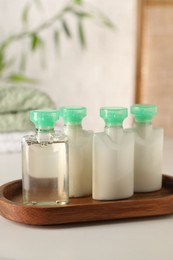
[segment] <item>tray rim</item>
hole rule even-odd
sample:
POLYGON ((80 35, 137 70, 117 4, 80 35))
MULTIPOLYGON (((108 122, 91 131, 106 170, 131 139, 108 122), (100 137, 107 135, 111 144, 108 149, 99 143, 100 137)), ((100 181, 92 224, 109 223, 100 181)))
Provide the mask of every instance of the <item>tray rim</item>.
MULTIPOLYGON (((47 206, 42 205, 36 206, 38 205, 27 205, 23 204, 20 202, 13 201, 8 199, 3 195, 3 191, 7 186, 11 186, 14 184, 21 183, 22 181, 22 179, 18 179, 11 181, 4 184, 0 186, 0 201, 2 200, 7 202, 9 204, 20 206, 28 208, 34 208, 39 209, 44 208, 48 209, 57 208, 55 209, 61 208, 72 207, 76 207, 82 205, 96 205, 94 204, 89 203, 81 204, 72 204, 70 203, 59 206, 55 206, 51 205, 47 206)), ((134 201, 136 201, 132 196, 126 199, 110 200, 97 200, 91 199, 99 205, 100 204, 111 204, 128 202, 130 203, 134 201)), ((153 198, 152 199, 153 200, 159 200, 173 196, 173 192, 172 194, 165 196, 161 198, 153 198)), ((165 180, 165 178, 172 179, 173 182, 173 176, 164 174, 162 175, 165 180)), ((154 192, 135 192, 135 194, 151 194, 154 192)), ((138 203, 140 200, 143 201, 150 201, 151 199, 152 198, 143 198, 144 199, 138 199, 138 203)), ((86 197, 81 197, 80 199, 90 198, 92 196, 88 196, 86 197)), ((73 198, 74 200, 80 198, 73 198)))
MULTIPOLYGON (((135 199, 131 198, 123 200, 99 201, 92 199, 94 203, 89 202, 87 203, 68 204, 60 206, 41 206, 25 205, 20 202, 9 200, 5 197, 3 192, 7 186, 12 186, 15 184, 21 185, 21 179, 11 181, 0 186, 0 215, 8 219, 18 222, 26 224, 35 225, 51 225, 73 223, 108 220, 112 220, 145 217, 154 216, 169 215, 173 214, 173 193, 162 197, 148 198, 141 198, 135 199), (125 213, 126 205, 128 208, 130 204, 131 205, 140 212, 136 215, 131 212, 129 216, 126 214, 128 216, 123 215, 119 210, 118 212, 118 207, 122 209, 125 213), (80 218, 69 220, 71 219, 65 215, 70 212, 75 216, 77 213, 81 214, 81 208, 89 216, 86 219, 84 213, 82 213, 83 219, 78 219, 80 218), (88 212, 87 209, 94 210, 94 211, 99 210, 102 214, 108 209, 109 213, 113 215, 109 216, 111 217, 100 215, 100 219, 96 212, 97 217, 92 217, 92 213, 88 212), (33 218, 33 214, 38 217, 43 217, 43 220, 37 220, 27 219, 29 216, 33 218), (144 204, 144 208, 148 209, 148 213, 141 212, 142 208, 140 204, 141 202, 144 204), (51 220, 49 214, 55 214, 55 221, 51 220), (151 201, 157 212, 156 213, 152 212, 151 201), (163 208, 159 211, 157 207, 159 201, 159 205, 163 208), (60 218, 65 217, 65 220, 57 218, 60 216, 60 218), (110 211, 111 207, 115 212, 110 211), (120 214, 116 216, 116 211, 120 214), (31 215, 30 211, 32 211, 31 215), (23 219, 25 218, 28 220, 23 219)), ((169 175, 163 175, 163 184, 168 182, 172 181, 171 187, 173 188, 173 176, 169 175)), ((82 200, 82 198, 79 199, 82 200)))

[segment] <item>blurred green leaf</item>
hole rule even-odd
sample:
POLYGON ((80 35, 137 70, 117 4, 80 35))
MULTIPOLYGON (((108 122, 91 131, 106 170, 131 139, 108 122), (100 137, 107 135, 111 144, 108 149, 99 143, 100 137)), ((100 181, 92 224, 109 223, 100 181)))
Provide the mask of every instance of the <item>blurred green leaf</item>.
MULTIPOLYGON (((11 45, 16 42, 20 42, 25 39, 29 39, 30 47, 33 52, 39 49, 40 57, 42 61, 42 64, 45 64, 45 46, 46 40, 40 37, 41 33, 49 29, 53 29, 57 22, 61 27, 59 32, 57 28, 53 33, 53 42, 56 48, 59 49, 60 43, 60 33, 63 32, 69 39, 73 36, 72 34, 71 25, 66 18, 68 15, 72 15, 77 21, 77 34, 78 40, 83 48, 86 46, 86 40, 84 28, 84 23, 85 19, 91 19, 95 22, 99 22, 102 27, 104 26, 113 30, 115 29, 113 22, 103 13, 99 11, 91 5, 84 5, 85 0, 69 0, 69 3, 65 3, 64 6, 53 15, 49 18, 44 21, 31 30, 27 28, 29 22, 31 18, 31 9, 35 3, 37 6, 39 11, 43 9, 42 0, 31 0, 24 8, 21 15, 21 19, 23 24, 26 28, 20 32, 9 35, 4 41, 0 41, 0 77, 7 74, 6 72, 7 68, 14 64, 14 59, 6 60, 6 53, 11 45)), ((11 74, 8 78, 12 81, 35 82, 32 78, 27 77, 20 72, 11 74)), ((21 54, 23 50, 19 50, 21 55, 19 67, 20 71, 24 71, 26 64, 26 58, 25 53, 21 54)))
POLYGON ((101 21, 103 24, 104 25, 109 28, 113 30, 115 30, 115 26, 111 20, 109 18, 102 14, 98 15, 100 16, 101 21))
POLYGON ((42 46, 43 45, 43 41, 42 40, 38 35, 39 34, 33 33, 31 36, 31 48, 33 51, 42 46))
POLYGON ((73 13, 77 16, 81 18, 93 18, 93 15, 88 12, 83 11, 79 11, 73 10, 73 13))
POLYGON ((27 59, 26 53, 23 52, 21 55, 19 68, 21 71, 25 71, 26 67, 27 59))
POLYGON ((73 0, 74 3, 80 5, 84 2, 81 0, 73 0))
POLYGON ((28 77, 22 74, 14 73, 12 74, 7 77, 8 80, 18 82, 32 83, 36 83, 39 82, 35 79, 28 77))
POLYGON ((13 65, 15 61, 15 58, 11 58, 7 61, 5 58, 6 54, 6 49, 8 45, 9 41, 5 42, 0 45, 0 71, 1 73, 13 65))
POLYGON ((56 48, 59 44, 60 36, 59 34, 59 31, 55 30, 57 31, 54 31, 54 41, 56 48))
POLYGON ((68 12, 72 12, 73 10, 73 6, 69 5, 64 8, 62 13, 64 14, 68 12))
POLYGON ((31 7, 29 3, 28 6, 27 4, 23 10, 22 15, 22 21, 24 26, 27 27, 28 25, 28 19, 30 8, 31 7))
POLYGON ((42 4, 40 0, 34 0, 34 2, 36 6, 38 9, 39 10, 41 10, 43 8, 42 4))
POLYGON ((78 33, 80 42, 82 47, 86 47, 86 41, 84 31, 83 24, 81 19, 79 19, 78 22, 78 33))
POLYGON ((65 33, 68 38, 71 38, 72 36, 68 25, 66 21, 64 20, 62 20, 62 26, 65 33))
POLYGON ((53 38, 54 36, 54 44, 56 52, 60 49, 60 35, 59 31, 55 30, 57 31, 54 31, 53 38))
POLYGON ((0 44, 0 52, 5 52, 6 49, 11 42, 11 38, 9 36, 9 38, 0 44))
POLYGON ((0 72, 1 72, 6 68, 5 57, 4 52, 0 50, 0 72))
POLYGON ((60 32, 56 30, 56 32, 55 30, 53 35, 54 39, 54 45, 55 53, 59 59, 61 56, 61 45, 60 32))

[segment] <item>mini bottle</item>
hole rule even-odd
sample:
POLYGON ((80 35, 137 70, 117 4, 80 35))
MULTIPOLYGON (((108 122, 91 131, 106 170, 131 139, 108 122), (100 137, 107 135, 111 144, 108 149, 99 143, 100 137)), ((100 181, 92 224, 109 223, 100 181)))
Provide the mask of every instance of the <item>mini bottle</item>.
POLYGON ((157 113, 157 107, 154 105, 131 105, 131 113, 134 117, 135 121, 135 129, 134 127, 135 135, 135 142, 134 177, 134 192, 148 192, 155 191, 160 189, 162 184, 162 161, 163 139, 163 129, 159 128, 153 128, 152 123, 152 119, 157 113))
POLYGON ((55 110, 50 110, 46 111, 40 110, 35 110, 30 112, 30 119, 35 125, 37 134, 23 137, 22 142, 22 148, 23 192, 23 203, 31 205, 57 205, 66 204, 68 201, 68 139, 64 134, 55 132, 54 127, 55 121, 59 120, 59 112, 55 110))
POLYGON ((129 130, 124 130, 122 126, 124 120, 127 116, 128 113, 126 108, 116 107, 104 107, 100 109, 100 116, 104 119, 105 123, 105 127, 104 132, 98 133, 95 134, 93 140, 93 199, 100 200, 111 200, 122 199, 127 198, 132 196, 134 191, 134 135, 133 131, 129 130))
POLYGON ((69 142, 69 197, 79 197, 91 195, 92 189, 92 139, 93 135, 92 131, 87 131, 83 129, 81 124, 82 120, 86 115, 86 107, 62 107, 61 110, 61 114, 64 120, 65 125, 64 126, 64 133, 68 136, 69 142))

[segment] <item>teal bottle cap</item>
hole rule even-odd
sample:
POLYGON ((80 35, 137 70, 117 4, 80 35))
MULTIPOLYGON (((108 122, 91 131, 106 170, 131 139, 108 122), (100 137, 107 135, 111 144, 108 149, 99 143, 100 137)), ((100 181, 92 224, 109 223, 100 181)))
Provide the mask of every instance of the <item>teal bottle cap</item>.
POLYGON ((136 121, 140 122, 144 122, 151 121, 153 117, 157 114, 157 106, 152 104, 134 104, 136 105, 132 105, 130 110, 132 115, 134 116, 135 120, 136 121))
POLYGON ((128 112, 127 108, 121 107, 104 107, 100 108, 100 117, 104 119, 106 125, 110 125, 108 126, 115 125, 122 125, 124 119, 128 116, 128 112))
POLYGON ((59 111, 57 110, 32 110, 34 111, 30 111, 30 119, 35 125, 35 126, 37 129, 42 128, 54 128, 55 123, 59 118, 59 111))
POLYGON ((68 124, 81 124, 82 119, 86 116, 87 112, 86 107, 75 107, 69 106, 71 107, 62 107, 60 111, 61 115, 64 120, 65 123, 68 124))

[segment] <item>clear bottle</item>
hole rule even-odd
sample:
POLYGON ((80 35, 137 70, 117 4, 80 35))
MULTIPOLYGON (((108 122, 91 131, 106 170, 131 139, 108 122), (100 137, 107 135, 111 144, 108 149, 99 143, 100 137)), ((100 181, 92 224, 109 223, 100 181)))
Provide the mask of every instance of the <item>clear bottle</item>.
POLYGON ((54 131, 54 127, 55 121, 59 120, 59 112, 55 110, 50 110, 46 111, 40 110, 30 111, 30 120, 35 124, 36 128, 36 133, 37 134, 23 137, 22 142, 22 155, 23 187, 23 203, 31 205, 60 205, 68 203, 68 139, 64 134, 60 133, 54 131))
POLYGON ((100 200, 111 200, 122 199, 130 197, 133 195, 134 187, 134 135, 133 131, 129 130, 124 130, 122 126, 123 121, 127 116, 128 113, 126 108, 116 107, 104 107, 100 109, 100 116, 104 119, 105 123, 105 127, 104 132, 94 134, 93 143, 93 199, 100 200))
POLYGON ((68 136, 69 142, 69 197, 79 197, 91 195, 92 189, 92 139, 93 135, 92 131, 87 131, 83 129, 81 124, 82 120, 86 115, 86 107, 61 107, 61 114, 63 118, 65 123, 64 130, 65 134, 68 136))
POLYGON ((162 184, 162 161, 163 139, 163 129, 159 128, 153 128, 152 123, 152 119, 157 113, 157 107, 154 105, 140 105, 136 104, 131 106, 131 113, 134 117, 135 121, 135 142, 134 177, 134 188, 135 192, 148 192, 155 191, 160 189, 162 184))

